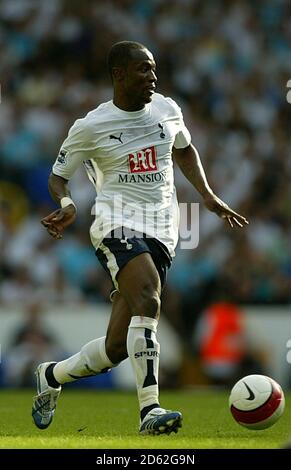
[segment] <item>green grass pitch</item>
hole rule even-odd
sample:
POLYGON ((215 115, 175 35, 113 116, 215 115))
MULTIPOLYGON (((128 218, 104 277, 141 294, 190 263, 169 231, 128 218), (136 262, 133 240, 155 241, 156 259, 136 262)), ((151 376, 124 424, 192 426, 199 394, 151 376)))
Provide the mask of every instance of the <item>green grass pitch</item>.
POLYGON ((32 422, 31 407, 33 391, 0 391, 0 448, 60 448, 129 449, 197 449, 201 448, 214 449, 238 448, 242 449, 261 448, 280 448, 290 435, 291 410, 288 406, 291 396, 286 395, 286 407, 283 416, 273 427, 262 431, 250 431, 238 425, 233 419, 228 408, 228 392, 207 390, 200 391, 189 390, 185 391, 161 392, 161 405, 167 408, 180 410, 184 415, 183 428, 176 434, 157 436, 138 436, 138 411, 136 393, 94 390, 96 391, 63 390, 53 423, 47 430, 38 430, 32 422))

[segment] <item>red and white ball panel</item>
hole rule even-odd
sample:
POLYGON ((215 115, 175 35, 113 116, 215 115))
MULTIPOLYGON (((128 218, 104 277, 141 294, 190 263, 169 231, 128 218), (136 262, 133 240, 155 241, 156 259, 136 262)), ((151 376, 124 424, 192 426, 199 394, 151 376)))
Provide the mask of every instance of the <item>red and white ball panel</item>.
POLYGON ((231 412, 235 420, 240 424, 250 429, 264 429, 274 424, 280 417, 284 411, 285 403, 284 394, 279 384, 269 377, 261 375, 251 375, 243 378, 236 383, 231 392, 229 400, 229 404, 231 412))

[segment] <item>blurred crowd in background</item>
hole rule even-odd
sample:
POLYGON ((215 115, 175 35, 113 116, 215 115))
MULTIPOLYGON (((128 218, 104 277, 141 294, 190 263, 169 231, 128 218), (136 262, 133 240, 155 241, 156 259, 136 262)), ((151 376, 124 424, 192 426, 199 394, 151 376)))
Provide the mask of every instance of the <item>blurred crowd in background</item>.
MULTIPOLYGON (((241 230, 232 230, 200 205, 200 243, 196 250, 178 250, 169 274, 164 299, 164 312, 184 339, 193 330, 197 317, 210 303, 220 300, 244 304, 288 304, 291 299, 291 175, 290 104, 286 102, 287 82, 291 77, 290 45, 291 37, 291 3, 287 0, 223 0, 216 2, 201 0, 49 0, 1 0, 0 5, 0 70, 2 97, 0 108, 0 306, 24 305, 32 299, 45 303, 108 302, 108 294, 111 284, 98 263, 89 239, 88 230, 92 221, 91 208, 94 202, 94 190, 83 171, 78 172, 71 182, 71 191, 78 208, 78 220, 61 241, 53 242, 40 224, 40 219, 55 208, 47 190, 47 179, 52 165, 71 125, 100 103, 112 99, 112 89, 106 66, 106 55, 112 44, 121 40, 134 40, 145 44, 153 53, 157 62, 158 92, 175 99, 181 107, 194 144, 198 149, 211 186, 220 197, 250 220, 249 228, 241 230)), ((177 170, 176 183, 180 202, 200 202, 198 195, 177 170)))

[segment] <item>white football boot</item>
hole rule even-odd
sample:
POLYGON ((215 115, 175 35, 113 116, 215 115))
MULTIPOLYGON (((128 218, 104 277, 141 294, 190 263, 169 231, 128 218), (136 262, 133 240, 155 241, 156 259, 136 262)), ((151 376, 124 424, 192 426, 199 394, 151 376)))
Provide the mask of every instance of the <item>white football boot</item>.
POLYGON ((61 390, 61 385, 57 388, 50 387, 45 376, 45 372, 48 366, 54 362, 47 362, 39 365, 35 372, 37 383, 37 395, 33 398, 32 415, 35 425, 40 429, 45 429, 51 424, 54 414, 56 407, 57 400, 60 394, 61 390))
POLYGON ((147 435, 151 434, 154 435, 165 434, 169 434, 172 432, 178 433, 178 428, 182 427, 182 414, 177 411, 172 411, 157 407, 153 409, 145 416, 140 425, 139 433, 143 435, 147 435))

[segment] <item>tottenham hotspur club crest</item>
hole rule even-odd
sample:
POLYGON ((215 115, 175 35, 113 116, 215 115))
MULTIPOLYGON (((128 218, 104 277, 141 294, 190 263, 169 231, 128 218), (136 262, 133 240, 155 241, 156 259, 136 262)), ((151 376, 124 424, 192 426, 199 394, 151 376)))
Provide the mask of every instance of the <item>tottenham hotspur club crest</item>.
POLYGON ((126 237, 125 237, 119 241, 121 242, 121 243, 126 245, 126 249, 128 250, 132 249, 133 245, 132 244, 128 242, 128 238, 126 237))
POLYGON ((163 130, 163 125, 160 123, 158 123, 159 128, 161 129, 160 138, 164 139, 165 138, 165 134, 163 130))

